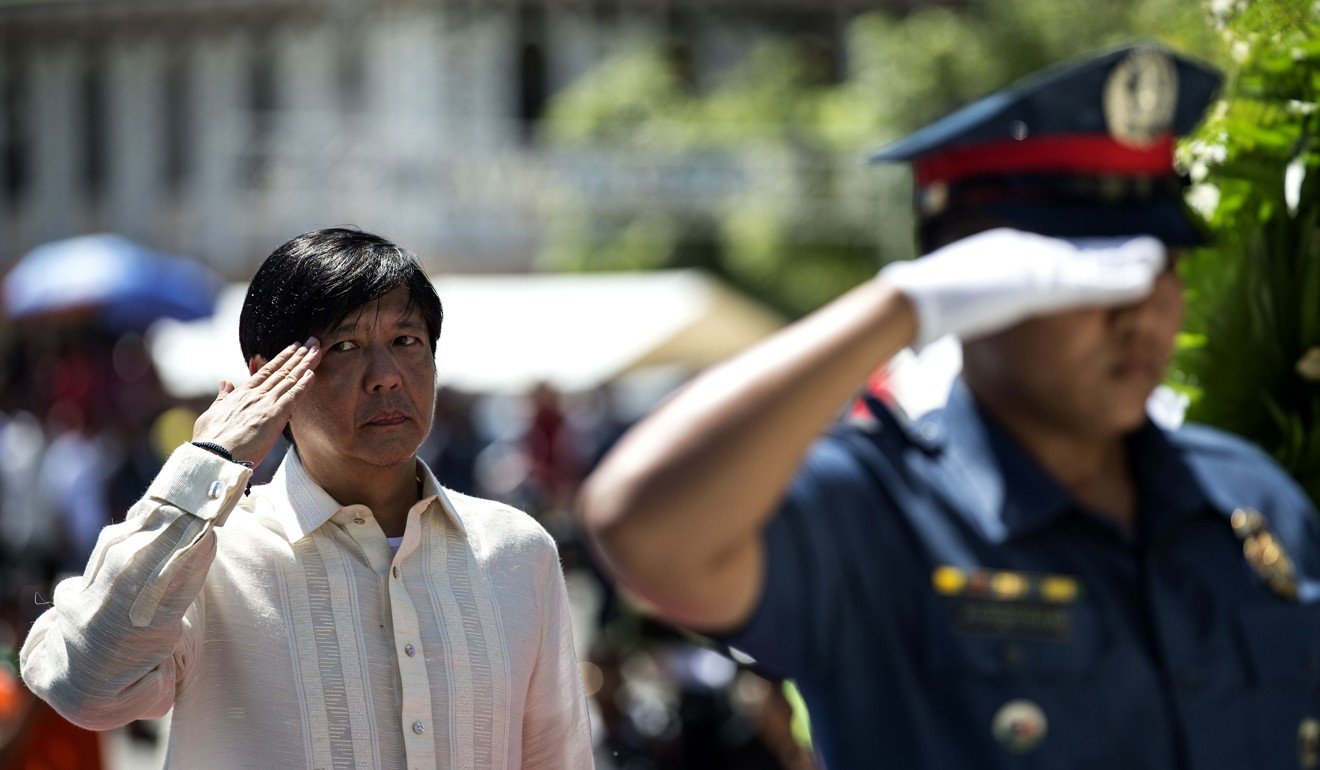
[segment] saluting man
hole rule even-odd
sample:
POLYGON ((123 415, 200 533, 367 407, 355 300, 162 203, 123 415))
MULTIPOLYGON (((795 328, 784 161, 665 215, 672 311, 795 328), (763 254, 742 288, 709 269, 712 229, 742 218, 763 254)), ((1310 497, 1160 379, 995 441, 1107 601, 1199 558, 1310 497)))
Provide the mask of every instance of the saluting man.
POLYGON ((699 377, 630 433, 589 480, 582 499, 585 520, 620 581, 668 618, 748 651, 768 672, 796 679, 810 708, 819 749, 829 768, 1315 768, 1320 729, 1319 537, 1312 505, 1285 472, 1248 442, 1205 428, 1162 429, 1147 418, 1146 400, 1165 374, 1185 308, 1175 265, 1182 249, 1202 242, 1173 162, 1173 141, 1197 124, 1219 83, 1215 72, 1161 49, 1141 45, 1072 62, 980 100, 885 149, 876 160, 913 162, 924 258, 897 265, 751 351, 699 377), (922 346, 948 333, 963 341, 964 369, 944 409, 909 422, 871 402, 872 420, 824 430, 867 375, 905 346, 922 346))
POLYGON ((285 243, 267 258, 249 286, 240 321, 240 342, 252 376, 238 386, 227 382, 194 427, 194 441, 177 449, 124 523, 104 529, 85 572, 58 585, 53 606, 36 621, 20 654, 25 683, 69 720, 92 730, 172 713, 167 765, 180 768, 538 768, 576 770, 593 765, 586 706, 573 648, 566 592, 554 541, 528 515, 505 506, 445 490, 415 454, 431 426, 442 306, 412 253, 374 234, 337 228, 310 232, 285 243), (282 431, 293 442, 272 482, 246 490, 252 467, 273 449, 282 431))

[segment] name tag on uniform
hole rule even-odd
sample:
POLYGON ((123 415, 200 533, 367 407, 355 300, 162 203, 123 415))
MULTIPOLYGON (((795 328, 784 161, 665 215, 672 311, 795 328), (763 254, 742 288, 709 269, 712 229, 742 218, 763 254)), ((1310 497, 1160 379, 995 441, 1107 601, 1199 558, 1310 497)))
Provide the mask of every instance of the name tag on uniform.
POLYGON ((1060 640, 1067 638, 1072 632, 1070 607, 1080 595, 1080 585, 1076 578, 1069 575, 987 570, 967 570, 942 564, 932 572, 932 586, 936 593, 949 598, 950 624, 956 632, 973 635, 1060 640))
POLYGON ((1018 638, 1052 639, 1059 640, 1067 638, 1071 634, 1070 615, 1067 606, 1019 602, 1001 602, 971 599, 959 599, 951 603, 951 624, 954 630, 960 633, 1018 638))

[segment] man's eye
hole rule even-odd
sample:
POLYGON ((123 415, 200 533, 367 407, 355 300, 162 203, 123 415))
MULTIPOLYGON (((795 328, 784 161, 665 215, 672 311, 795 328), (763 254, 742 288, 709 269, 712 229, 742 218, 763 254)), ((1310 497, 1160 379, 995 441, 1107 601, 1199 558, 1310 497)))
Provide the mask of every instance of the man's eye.
POLYGON ((356 348, 356 344, 348 339, 334 344, 329 349, 333 351, 344 352, 356 348))
POLYGON ((417 337, 409 335, 404 335, 396 338, 396 344, 403 346, 411 346, 419 343, 420 341, 417 337))

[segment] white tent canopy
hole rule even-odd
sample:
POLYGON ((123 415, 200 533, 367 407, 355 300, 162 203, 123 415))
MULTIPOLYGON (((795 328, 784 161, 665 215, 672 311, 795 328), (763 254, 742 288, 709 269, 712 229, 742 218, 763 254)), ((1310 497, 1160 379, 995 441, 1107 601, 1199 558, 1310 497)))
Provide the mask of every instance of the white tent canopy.
MULTIPOLYGON (((434 282, 444 304, 445 320, 437 354, 440 384, 471 392, 519 392, 543 380, 567 391, 586 390, 645 367, 678 364, 695 370, 729 356, 779 328, 784 321, 764 307, 698 270, 611 274, 461 276, 440 278, 434 282)), ((214 317, 191 322, 161 321, 147 335, 151 353, 166 389, 175 397, 190 398, 213 394, 221 377, 241 382, 246 376, 238 341, 238 319, 247 285, 233 284, 220 294, 214 317)))

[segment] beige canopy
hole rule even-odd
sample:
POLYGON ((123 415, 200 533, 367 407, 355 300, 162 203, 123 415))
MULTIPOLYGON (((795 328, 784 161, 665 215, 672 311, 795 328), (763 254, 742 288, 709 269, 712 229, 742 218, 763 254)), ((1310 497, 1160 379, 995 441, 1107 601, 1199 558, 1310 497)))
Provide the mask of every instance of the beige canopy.
MULTIPOLYGON (((471 392, 518 392, 543 380, 567 391, 587 390, 643 368, 674 364, 694 371, 731 355, 783 326, 783 318, 699 270, 680 270, 643 273, 470 276, 452 276, 434 280, 446 312, 437 354, 440 384, 471 392)), ((221 377, 239 381, 246 376, 238 343, 238 318, 247 285, 234 283, 221 294, 214 317, 191 322, 162 321, 148 333, 150 349, 165 386, 175 397, 190 398, 213 394, 221 377)))

